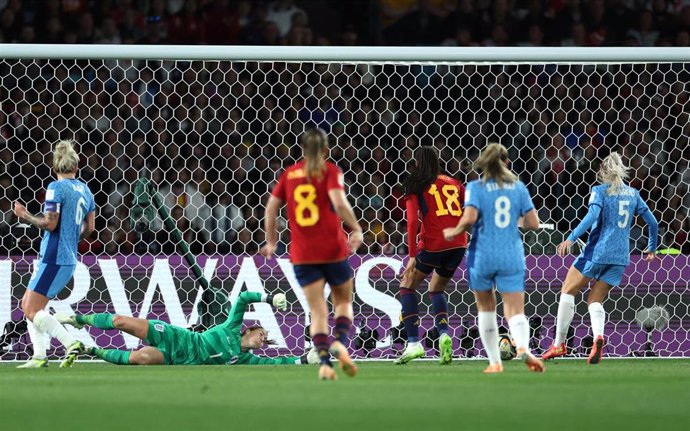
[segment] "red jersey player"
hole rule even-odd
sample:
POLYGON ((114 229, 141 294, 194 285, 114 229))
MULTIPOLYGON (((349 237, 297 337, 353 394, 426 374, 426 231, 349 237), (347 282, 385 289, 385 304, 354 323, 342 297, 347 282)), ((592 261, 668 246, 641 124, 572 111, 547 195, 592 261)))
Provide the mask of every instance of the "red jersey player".
POLYGON ((288 227, 291 235, 289 251, 296 277, 303 289, 311 310, 310 334, 320 358, 319 378, 323 380, 335 380, 336 376, 330 361, 329 349, 338 359, 341 369, 350 376, 354 376, 357 370, 346 349, 353 316, 352 303, 352 270, 347 259, 351 252, 355 252, 362 242, 362 230, 345 195, 343 174, 335 164, 327 162, 328 140, 326 133, 321 129, 313 129, 304 133, 301 139, 304 159, 286 169, 280 178, 267 203, 265 218, 266 243, 259 252, 269 259, 275 251, 277 240, 276 221, 281 206, 287 202, 288 227), (333 306, 336 319, 335 332, 336 340, 328 347, 328 307, 323 293, 326 281, 331 286, 333 306), (342 221, 352 230, 348 239, 342 228, 342 221))
POLYGON ((407 344, 404 352, 395 362, 400 365, 424 356, 424 349, 419 340, 418 328, 419 324, 417 287, 431 272, 435 272, 430 282, 429 289, 436 328, 439 332, 440 364, 445 365, 452 361, 452 340, 448 333, 448 321, 446 287, 465 254, 467 243, 467 234, 460 235, 450 242, 443 238, 443 229, 456 226, 462 216, 465 187, 453 177, 441 174, 438 154, 433 147, 423 146, 416 150, 415 155, 416 165, 403 183, 406 200, 409 259, 400 283, 400 301, 402 305, 403 324, 407 333, 407 344))

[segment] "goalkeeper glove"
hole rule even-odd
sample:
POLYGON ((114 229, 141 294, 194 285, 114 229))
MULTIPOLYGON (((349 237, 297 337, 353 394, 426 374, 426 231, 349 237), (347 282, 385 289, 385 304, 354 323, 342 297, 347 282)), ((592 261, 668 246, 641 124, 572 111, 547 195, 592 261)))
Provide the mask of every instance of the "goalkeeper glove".
POLYGON ((287 300, 285 294, 281 293, 272 296, 272 305, 277 309, 281 311, 286 311, 287 309, 287 300))

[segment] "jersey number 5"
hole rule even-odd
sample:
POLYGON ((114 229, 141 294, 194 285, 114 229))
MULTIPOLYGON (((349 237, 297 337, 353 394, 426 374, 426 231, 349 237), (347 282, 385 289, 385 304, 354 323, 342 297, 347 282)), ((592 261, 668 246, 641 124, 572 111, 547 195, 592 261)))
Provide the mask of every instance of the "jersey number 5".
POLYGON ((302 227, 307 227, 315 225, 319 219, 319 209, 315 202, 317 197, 316 192, 316 188, 310 184, 301 184, 294 189, 293 197, 295 202, 297 203, 295 210, 295 220, 298 225, 302 227))
POLYGON ((630 215, 628 207, 629 207, 630 201, 619 201, 619 215, 623 217, 623 219, 618 221, 617 225, 621 228, 625 228, 627 227, 630 215))
POLYGON ((432 184, 428 193, 434 196, 437 208, 436 213, 437 216, 452 215, 457 217, 461 216, 462 212, 461 206, 459 200, 458 188, 454 185, 444 185, 441 189, 442 194, 446 197, 445 204, 442 201, 441 194, 437 188, 436 184, 432 184))

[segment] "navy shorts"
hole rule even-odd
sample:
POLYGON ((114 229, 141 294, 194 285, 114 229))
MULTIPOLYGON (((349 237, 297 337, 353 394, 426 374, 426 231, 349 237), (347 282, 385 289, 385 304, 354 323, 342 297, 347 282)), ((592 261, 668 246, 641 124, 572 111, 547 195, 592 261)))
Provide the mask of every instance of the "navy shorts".
POLYGON ((461 262, 466 252, 466 248, 457 248, 448 250, 436 252, 421 250, 417 255, 415 269, 427 275, 434 271, 441 277, 451 278, 461 262))
POLYGON ((341 284, 346 282, 353 277, 353 271, 347 260, 339 262, 320 264, 298 264, 293 266, 295 275, 299 283, 302 287, 324 278, 328 284, 332 286, 341 284))

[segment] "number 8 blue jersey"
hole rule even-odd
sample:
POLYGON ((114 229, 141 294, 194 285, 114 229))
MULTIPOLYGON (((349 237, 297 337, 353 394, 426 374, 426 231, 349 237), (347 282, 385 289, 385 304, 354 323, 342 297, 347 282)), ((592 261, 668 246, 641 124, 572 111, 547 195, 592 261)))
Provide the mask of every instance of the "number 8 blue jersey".
POLYGON ((53 232, 45 231, 40 248, 40 258, 42 263, 62 265, 77 265, 77 248, 83 222, 87 214, 95 210, 94 198, 87 185, 77 179, 63 179, 50 183, 47 189, 44 206, 44 212, 56 212, 61 214, 57 228, 53 232))
POLYGON ((647 205, 642 199, 637 189, 624 185, 614 193, 610 195, 608 183, 592 187, 589 204, 591 214, 592 208, 598 206, 600 210, 597 218, 591 223, 585 218, 573 232, 568 239, 574 242, 591 224, 591 229, 587 243, 582 255, 585 259, 598 264, 625 265, 629 264, 629 248, 630 230, 633 220, 633 216, 642 215, 649 226, 652 227, 649 239, 649 249, 656 251, 657 223, 647 205))
POLYGON ((468 184, 465 196, 465 207, 473 206, 478 210, 478 219, 473 228, 468 254, 468 267, 474 268, 483 273, 487 273, 499 271, 512 272, 525 270, 524 246, 518 227, 518 218, 535 208, 525 184, 520 181, 504 184, 500 186, 493 180, 484 181, 476 180, 468 184))

